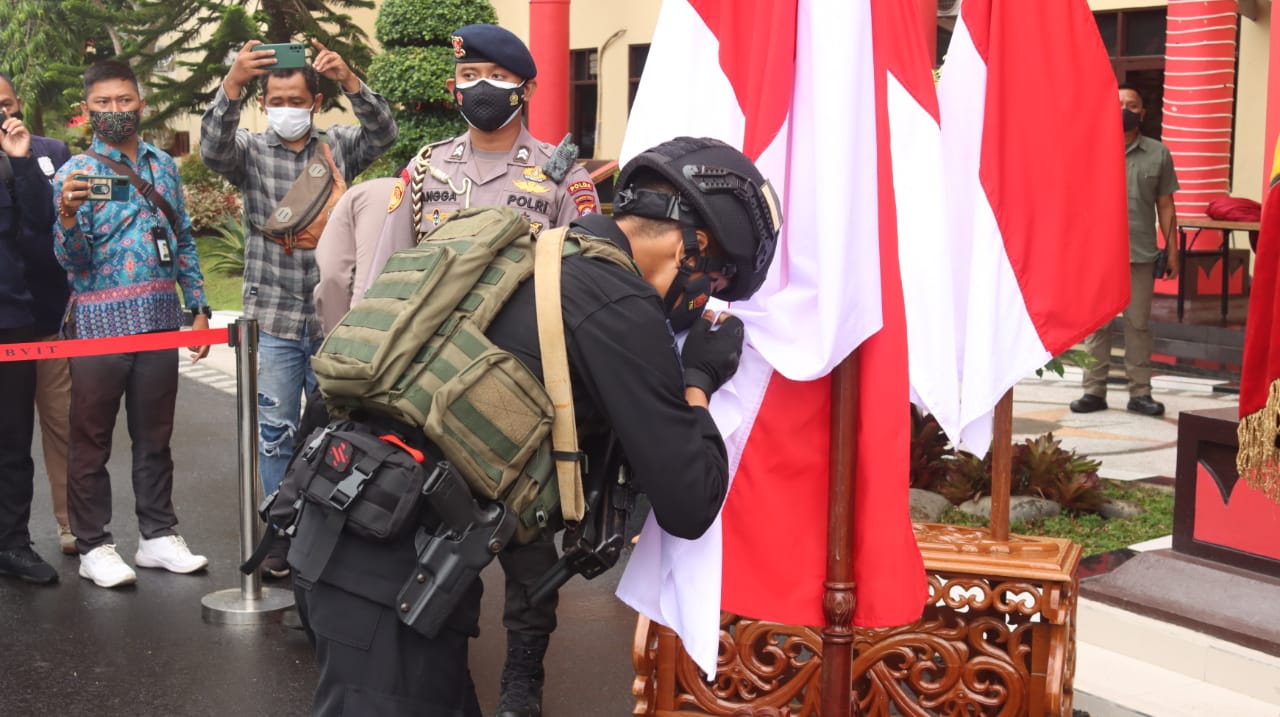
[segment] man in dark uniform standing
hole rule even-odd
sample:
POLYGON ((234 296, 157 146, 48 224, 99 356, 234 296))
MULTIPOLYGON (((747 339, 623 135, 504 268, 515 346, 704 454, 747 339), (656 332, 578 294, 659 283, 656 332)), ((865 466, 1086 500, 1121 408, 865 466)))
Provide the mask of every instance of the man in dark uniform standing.
MULTIPOLYGON (((0 121, 0 219, 0 343, 20 343, 34 340, 36 330, 31 297, 25 274, 25 265, 53 253, 52 242, 38 240, 42 233, 46 238, 54 222, 52 190, 47 179, 42 175, 31 152, 31 135, 19 118, 7 116, 0 121)), ((56 583, 59 574, 32 549, 28 525, 33 490, 34 464, 30 452, 34 429, 36 367, 33 361, 0 362, 0 483, 0 573, 36 583, 56 583)))
MULTIPOLYGON (((57 524, 61 550, 66 554, 76 554, 75 539, 70 529, 67 508, 67 461, 70 429, 69 420, 71 383, 69 359, 46 359, 37 362, 36 403, 40 421, 42 443, 53 511, 57 524)), ((57 339, 70 294, 66 273, 52 253, 53 231, 51 224, 31 237, 50 246, 50 251, 30 257, 25 267, 28 288, 32 295, 32 309, 37 340, 50 341, 57 339)), ((60 140, 31 134, 31 153, 42 175, 51 182, 56 172, 71 156, 68 146, 60 140)), ((23 100, 17 94, 10 78, 0 72, 0 106, 8 115, 22 119, 23 100)))
MULTIPOLYGON (((743 340, 742 321, 723 313, 717 318, 702 309, 709 295, 728 300, 747 299, 759 289, 771 263, 781 219, 774 191, 744 154, 716 140, 680 138, 654 148, 632 160, 620 173, 614 219, 594 214, 573 221, 570 232, 610 241, 633 257, 638 273, 578 255, 565 258, 561 266, 562 312, 578 430, 584 437, 611 431, 626 457, 635 486, 648 494, 656 518, 665 531, 689 539, 700 536, 716 518, 728 486, 726 449, 707 408, 709 397, 736 371, 743 340), (690 330, 683 348, 676 350, 673 331, 690 330)), ((413 537, 379 545, 342 532, 327 563, 313 575, 299 568, 295 587, 300 613, 314 638, 320 674, 313 710, 316 715, 423 715, 431 717, 477 717, 481 715, 467 664, 468 641, 477 633, 482 582, 476 578, 435 637, 427 638, 399 620, 395 596, 417 564, 413 537)), ((532 281, 524 283, 498 313, 485 335, 543 379, 532 281)), ((292 548, 306 552, 309 537, 323 532, 323 512, 303 508, 292 548)), ((602 460, 601 441, 582 442, 590 465, 602 460)))
MULTIPOLYGON (((510 31, 492 24, 473 24, 458 29, 452 37, 456 76, 446 82, 470 128, 462 135, 424 147, 402 174, 403 191, 393 192, 383 231, 371 263, 370 283, 395 251, 413 246, 428 232, 460 208, 499 206, 517 209, 531 224, 535 233, 598 212, 598 197, 593 183, 584 168, 566 157, 554 162, 555 146, 535 139, 521 123, 523 109, 536 90, 537 67, 526 45, 510 31)), ((535 605, 526 600, 526 592, 559 558, 549 535, 546 540, 508 548, 499 555, 507 580, 503 621, 508 633, 507 657, 500 683, 499 717, 538 717, 541 713, 543 659, 556 624, 557 593, 535 605)))

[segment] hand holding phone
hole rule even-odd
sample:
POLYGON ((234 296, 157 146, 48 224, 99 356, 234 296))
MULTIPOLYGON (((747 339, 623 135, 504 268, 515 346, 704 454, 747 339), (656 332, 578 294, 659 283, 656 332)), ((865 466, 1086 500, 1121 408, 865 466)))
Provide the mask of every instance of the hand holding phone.
POLYGON ((275 64, 264 65, 264 69, 272 70, 283 69, 299 69, 306 66, 305 45, 301 43, 279 43, 275 44, 264 44, 253 47, 254 51, 265 51, 269 50, 274 52, 275 64))
POLYGON ((87 184, 87 190, 86 201, 127 201, 129 196, 129 178, 117 175, 81 175, 87 184))

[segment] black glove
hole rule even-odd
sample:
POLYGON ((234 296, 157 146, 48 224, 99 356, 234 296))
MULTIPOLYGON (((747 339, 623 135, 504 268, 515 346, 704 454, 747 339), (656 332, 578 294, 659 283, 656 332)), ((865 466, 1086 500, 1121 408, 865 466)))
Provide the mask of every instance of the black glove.
POLYGON ((744 339, 744 323, 735 316, 724 314, 714 330, 706 313, 690 327, 682 352, 682 358, 686 386, 701 389, 709 397, 734 375, 738 367, 744 339))

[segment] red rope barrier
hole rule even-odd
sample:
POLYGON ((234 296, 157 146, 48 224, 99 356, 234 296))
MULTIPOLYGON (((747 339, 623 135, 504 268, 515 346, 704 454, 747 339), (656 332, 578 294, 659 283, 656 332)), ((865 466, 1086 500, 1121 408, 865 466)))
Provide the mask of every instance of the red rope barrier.
POLYGON ((0 344, 0 362, 49 359, 140 352, 198 346, 229 344, 235 327, 217 329, 187 330, 93 339, 81 339, 5 344, 0 344))

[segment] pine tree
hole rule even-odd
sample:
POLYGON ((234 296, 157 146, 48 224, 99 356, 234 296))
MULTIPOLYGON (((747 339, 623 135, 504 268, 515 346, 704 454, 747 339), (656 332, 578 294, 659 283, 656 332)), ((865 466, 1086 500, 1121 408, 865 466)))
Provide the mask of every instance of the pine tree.
MULTIPOLYGON (((341 55, 356 74, 363 75, 373 57, 365 33, 344 10, 374 7, 374 0, 259 0, 257 12, 250 13, 244 0, 120 0, 130 7, 119 13, 120 45, 116 52, 127 59, 149 87, 147 126, 158 126, 181 112, 201 113, 209 106, 228 67, 229 59, 251 38, 270 43, 301 42, 314 38, 341 55)), ((322 78, 321 87, 327 109, 342 105, 338 85, 322 78)))

